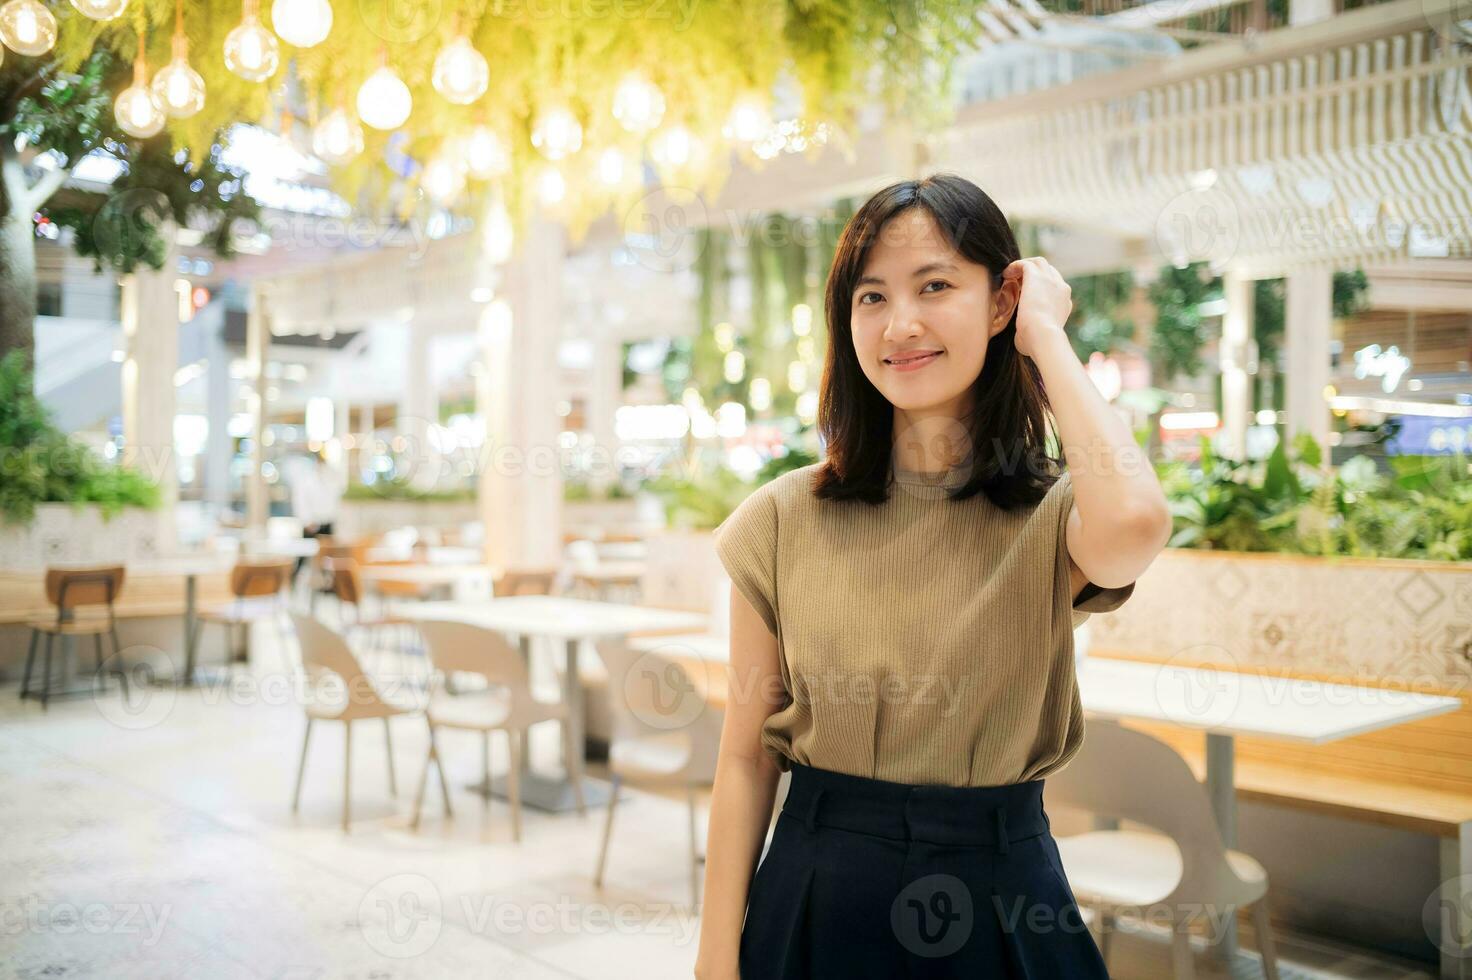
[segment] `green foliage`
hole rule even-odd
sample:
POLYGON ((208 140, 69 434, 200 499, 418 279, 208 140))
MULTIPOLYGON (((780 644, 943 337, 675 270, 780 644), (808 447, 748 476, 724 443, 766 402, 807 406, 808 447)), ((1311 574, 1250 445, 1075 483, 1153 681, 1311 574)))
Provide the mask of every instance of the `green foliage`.
POLYGON ((1210 274, 1204 263, 1194 263, 1184 268, 1164 267, 1149 288, 1149 297, 1158 314, 1151 339, 1151 357, 1162 379, 1168 379, 1179 373, 1188 376, 1196 376, 1201 368, 1200 351, 1208 339, 1208 332, 1199 309, 1202 303, 1221 296, 1220 280, 1210 274))
POLYGON ((775 456, 766 462, 759 471, 756 479, 757 485, 762 485, 790 471, 814 464, 819 461, 816 454, 807 450, 789 446, 785 455, 775 456))
POLYGON ((681 529, 708 530, 716 528, 756 487, 728 469, 718 468, 693 476, 683 476, 671 473, 664 474, 646 483, 645 489, 661 498, 665 506, 667 522, 671 527, 681 529))
POLYGON ((33 518, 37 504, 52 502, 98 505, 104 517, 110 517, 129 506, 156 509, 161 503, 158 487, 139 472, 123 466, 110 464, 54 426, 46 409, 33 394, 26 359, 19 351, 0 357, 0 521, 25 524, 33 518))
POLYGON ((1354 457, 1335 469, 1323 467, 1321 448, 1307 435, 1299 435, 1290 451, 1281 442, 1267 461, 1239 462, 1217 457, 1204 438, 1199 469, 1180 462, 1163 464, 1157 469, 1176 521, 1170 546, 1238 551, 1462 561, 1472 560, 1472 468, 1467 457, 1390 457, 1393 476, 1382 475, 1369 457, 1354 457))
POLYGON ((1108 354, 1132 340, 1135 328, 1124 309, 1130 299, 1134 278, 1130 271, 1080 277, 1071 281, 1073 309, 1065 326, 1077 356, 1085 362, 1095 352, 1108 354))
POLYGON ((425 503, 470 501, 476 498, 475 490, 468 488, 440 490, 424 490, 414 486, 409 479, 403 477, 377 481, 371 484, 352 482, 345 488, 344 499, 351 501, 404 501, 425 503))

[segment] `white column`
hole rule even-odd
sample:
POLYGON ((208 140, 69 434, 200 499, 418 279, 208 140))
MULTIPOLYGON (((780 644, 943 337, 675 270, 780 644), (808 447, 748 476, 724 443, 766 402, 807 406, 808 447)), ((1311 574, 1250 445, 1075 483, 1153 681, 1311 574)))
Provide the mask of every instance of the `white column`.
POLYGON ((1309 269, 1289 274, 1286 279, 1285 338, 1285 408, 1287 417, 1286 432, 1289 439, 1299 432, 1306 432, 1328 453, 1328 439, 1331 428, 1331 410, 1324 396, 1324 389, 1330 382, 1332 305, 1332 272, 1327 269, 1309 269))
POLYGON ((232 456, 232 441, 228 431, 233 401, 233 388, 230 373, 231 353, 225 341, 225 317, 219 316, 208 338, 207 407, 208 429, 205 481, 206 498, 218 514, 228 508, 230 497, 229 473, 232 456))
POLYGON ((1335 12, 1333 0, 1289 0, 1289 26, 1294 27, 1326 20, 1333 16, 1335 12))
POLYGON ((587 427, 594 439, 595 451, 592 485, 595 489, 601 489, 616 482, 617 473, 616 456, 619 446, 615 424, 615 414, 622 401, 623 372, 622 367, 622 339, 617 337, 600 337, 595 340, 586 405, 587 427))
MULTIPOLYGON (((174 286, 174 251, 170 247, 160 270, 142 268, 122 279, 121 312, 125 356, 121 372, 122 413, 124 446, 122 461, 138 469, 159 485, 166 515, 160 530, 168 540, 159 542, 162 549, 172 549, 174 523, 172 519, 177 500, 177 461, 174 451, 173 429, 175 412, 174 375, 178 366, 179 335, 178 301, 174 286)), ((172 238, 172 228, 160 229, 165 238, 172 238)))
POLYGON ((435 483, 438 458, 432 453, 427 441, 428 427, 438 419, 438 400, 432 383, 430 350, 433 340, 429 324, 417 316, 404 327, 407 332, 404 365, 404 386, 400 394, 395 430, 409 441, 406 456, 413 468, 412 478, 428 489, 435 483))
POLYGON ((246 346, 247 383, 249 387, 247 398, 247 411, 251 419, 252 452, 251 465, 246 484, 246 526, 252 532, 263 533, 268 513, 269 502, 262 470, 266 460, 264 440, 268 410, 265 370, 269 347, 269 322, 265 296, 259 289, 252 291, 247 317, 246 346))
POLYGON ((1230 458, 1244 459, 1246 451, 1246 433, 1250 408, 1250 379, 1248 367, 1251 352, 1252 326, 1252 299, 1253 281, 1236 272, 1229 271, 1223 275, 1223 286, 1226 309, 1223 319, 1219 356, 1222 388, 1222 421, 1223 427, 1221 451, 1230 458))
POLYGON ((561 331, 561 280, 565 246, 562 226, 536 217, 519 237, 517 252, 502 279, 505 289, 483 312, 481 327, 482 372, 477 394, 487 433, 480 462, 479 509, 486 528, 487 562, 504 567, 550 567, 560 563, 562 484, 558 438, 556 354, 561 331))

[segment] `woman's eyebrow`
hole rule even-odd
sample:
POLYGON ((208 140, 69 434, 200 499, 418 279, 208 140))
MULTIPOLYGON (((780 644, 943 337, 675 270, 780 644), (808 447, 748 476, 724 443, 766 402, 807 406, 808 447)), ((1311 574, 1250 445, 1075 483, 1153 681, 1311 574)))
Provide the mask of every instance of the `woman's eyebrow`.
MULTIPOLYGON (((943 271, 955 272, 957 268, 950 262, 931 262, 918 268, 911 273, 911 278, 919 278, 934 272, 943 271)), ((884 280, 880 277, 869 275, 863 275, 856 281, 856 287, 866 285, 884 285, 884 280)))

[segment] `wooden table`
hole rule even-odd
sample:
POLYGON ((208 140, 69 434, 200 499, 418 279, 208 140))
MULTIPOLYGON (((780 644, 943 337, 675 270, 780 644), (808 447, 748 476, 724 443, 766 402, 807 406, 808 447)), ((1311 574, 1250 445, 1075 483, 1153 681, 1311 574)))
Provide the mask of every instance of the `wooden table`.
MULTIPOLYGON (((525 654, 531 638, 540 637, 563 643, 565 658, 563 697, 568 709, 569 740, 574 747, 569 764, 571 771, 563 778, 554 780, 525 770, 521 782, 521 799, 527 805, 558 812, 576 807, 573 784, 581 785, 586 806, 607 802, 608 785, 584 777, 584 724, 583 693, 578 671, 579 643, 626 642, 629 633, 698 630, 705 625, 705 617, 698 614, 578 599, 540 595, 505 597, 475 602, 427 602, 410 605, 398 611, 406 619, 455 621, 518 636, 525 654)), ((487 787, 477 784, 475 790, 505 796, 504 784, 487 787)))

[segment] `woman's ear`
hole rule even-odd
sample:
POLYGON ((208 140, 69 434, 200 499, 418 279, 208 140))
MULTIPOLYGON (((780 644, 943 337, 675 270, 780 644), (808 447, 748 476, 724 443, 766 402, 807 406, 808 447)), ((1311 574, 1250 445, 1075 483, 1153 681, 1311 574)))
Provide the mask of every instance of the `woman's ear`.
POLYGON ((988 325, 988 334, 991 338, 1001 332, 1010 321, 1020 299, 1020 281, 1014 277, 1003 281, 1000 287, 992 291, 990 304, 992 317, 988 325))

